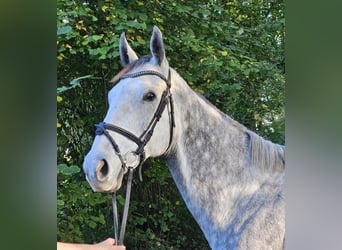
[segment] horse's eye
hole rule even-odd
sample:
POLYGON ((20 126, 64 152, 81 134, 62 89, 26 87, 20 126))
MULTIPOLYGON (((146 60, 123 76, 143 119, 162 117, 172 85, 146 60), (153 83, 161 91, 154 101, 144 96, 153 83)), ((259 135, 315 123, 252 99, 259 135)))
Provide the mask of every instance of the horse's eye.
POLYGON ((144 101, 149 101, 149 102, 153 101, 156 97, 156 96, 153 92, 149 92, 145 94, 143 98, 144 101))

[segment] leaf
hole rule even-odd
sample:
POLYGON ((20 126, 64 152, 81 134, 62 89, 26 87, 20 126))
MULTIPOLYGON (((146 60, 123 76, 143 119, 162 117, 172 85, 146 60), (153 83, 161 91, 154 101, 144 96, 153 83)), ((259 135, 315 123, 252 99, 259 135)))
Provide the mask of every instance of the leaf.
POLYGON ((125 200, 119 193, 116 197, 118 202, 120 205, 124 205, 125 204, 125 200))
POLYGON ((59 164, 57 167, 57 173, 65 174, 66 175, 70 175, 80 172, 80 168, 79 167, 75 165, 71 165, 70 167, 65 164, 59 164))
POLYGON ((261 118, 260 114, 256 113, 255 112, 254 117, 255 120, 260 122, 261 120, 262 122, 262 116, 261 118))
POLYGON ((252 69, 247 68, 242 71, 245 76, 248 76, 250 74, 251 70, 252 69))
POLYGON ((244 29, 242 28, 240 28, 237 32, 238 35, 242 35, 244 33, 244 29))
POLYGON ((57 57, 58 60, 61 61, 62 61, 64 57, 65 57, 63 53, 60 53, 57 57))
POLYGON ((232 88, 230 89, 239 90, 242 88, 241 84, 237 83, 233 84, 230 86, 232 88))
POLYGON ((90 226, 93 230, 95 228, 97 224, 93 221, 89 221, 88 226, 89 224, 89 228, 90 226))
POLYGON ((102 224, 103 226, 106 222, 103 214, 100 214, 98 218, 98 222, 102 224))
POLYGON ((84 76, 74 79, 68 84, 72 85, 69 87, 65 86, 59 87, 57 89, 57 94, 59 94, 68 90, 74 88, 78 86, 80 86, 80 80, 92 77, 92 75, 88 75, 84 76))
POLYGON ((57 35, 61 35, 69 33, 72 29, 72 27, 70 26, 64 26, 60 28, 57 30, 57 35))
POLYGON ((167 224, 166 223, 162 223, 161 228, 163 232, 166 232, 170 230, 167 224))
POLYGON ((57 94, 59 94, 69 89, 70 89, 70 87, 62 86, 63 87, 58 87, 57 90, 57 94))
POLYGON ((57 199, 57 206, 64 206, 65 202, 63 200, 57 199))
POLYGON ((101 9, 104 13, 108 8, 108 6, 104 5, 101 7, 101 9))
POLYGON ((161 24, 164 22, 162 18, 155 17, 154 19, 153 17, 153 20, 161 24))
POLYGON ((97 41, 101 39, 102 39, 103 35, 92 35, 91 38, 93 41, 97 41))
POLYGON ((80 84, 79 81, 83 79, 85 79, 91 77, 91 75, 85 75, 87 76, 83 76, 75 79, 70 82, 70 85, 74 86, 74 87, 79 85, 80 84))
POLYGON ((221 55, 223 56, 227 56, 228 55, 228 51, 220 51, 221 55))
POLYGON ((153 233, 149 227, 146 232, 146 233, 150 240, 151 238, 151 240, 155 239, 156 236, 154 232, 153 233))

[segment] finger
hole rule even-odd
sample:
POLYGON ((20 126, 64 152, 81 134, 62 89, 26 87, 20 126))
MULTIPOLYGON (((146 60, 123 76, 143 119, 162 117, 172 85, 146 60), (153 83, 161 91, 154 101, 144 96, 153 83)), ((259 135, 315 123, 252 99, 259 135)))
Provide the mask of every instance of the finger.
POLYGON ((116 244, 115 243, 115 239, 111 238, 108 238, 106 241, 112 245, 116 244))

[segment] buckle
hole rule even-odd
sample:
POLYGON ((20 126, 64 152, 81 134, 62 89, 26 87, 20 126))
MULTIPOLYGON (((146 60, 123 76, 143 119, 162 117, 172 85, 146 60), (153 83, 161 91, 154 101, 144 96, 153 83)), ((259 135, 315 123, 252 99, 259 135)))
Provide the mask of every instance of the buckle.
POLYGON ((140 161, 140 156, 134 152, 132 151, 130 151, 126 153, 123 158, 126 166, 128 167, 126 168, 132 168, 134 169, 139 165, 140 161))

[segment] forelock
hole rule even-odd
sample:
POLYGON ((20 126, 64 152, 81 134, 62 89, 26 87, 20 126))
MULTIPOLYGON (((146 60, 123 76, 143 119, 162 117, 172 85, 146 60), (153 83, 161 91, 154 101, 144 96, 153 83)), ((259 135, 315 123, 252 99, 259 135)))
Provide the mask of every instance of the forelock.
POLYGON ((126 74, 132 70, 149 62, 151 58, 151 56, 143 56, 129 64, 125 67, 110 80, 111 83, 115 83, 120 80, 121 77, 126 74))

